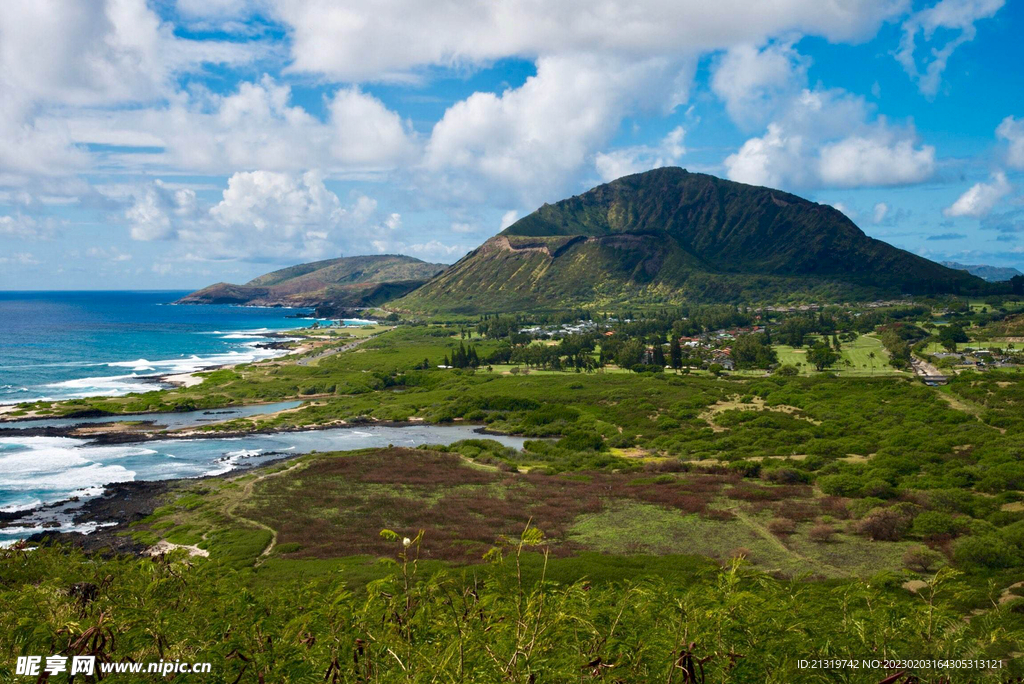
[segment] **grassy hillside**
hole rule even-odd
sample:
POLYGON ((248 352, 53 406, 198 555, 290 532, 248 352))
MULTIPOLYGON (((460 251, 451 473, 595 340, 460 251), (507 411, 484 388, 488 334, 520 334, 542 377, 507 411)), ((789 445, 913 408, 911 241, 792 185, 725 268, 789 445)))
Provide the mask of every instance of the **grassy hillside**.
POLYGON ((661 303, 688 300, 715 301, 774 301, 871 297, 904 293, 985 292, 988 287, 981 279, 940 265, 867 236, 841 212, 780 191, 736 183, 674 167, 628 176, 552 205, 546 205, 506 229, 418 291, 394 304, 395 308, 419 311, 480 312, 554 308, 584 304, 661 303))
POLYGON ((297 265, 260 276, 243 285, 219 283, 186 296, 179 303, 222 303, 260 305, 357 307, 375 306, 410 292, 444 269, 446 265, 427 263, 415 258, 399 255, 346 257, 297 265))

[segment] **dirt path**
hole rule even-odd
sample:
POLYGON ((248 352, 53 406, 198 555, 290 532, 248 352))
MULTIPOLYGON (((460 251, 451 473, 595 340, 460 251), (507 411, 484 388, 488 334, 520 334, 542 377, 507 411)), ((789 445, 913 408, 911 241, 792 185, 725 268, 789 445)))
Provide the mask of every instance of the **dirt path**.
POLYGON ((238 506, 249 499, 256 484, 268 479, 288 473, 305 464, 301 461, 291 464, 288 468, 259 476, 249 481, 243 486, 237 499, 227 506, 224 511, 227 516, 242 523, 257 527, 271 532, 271 539, 268 545, 260 554, 256 561, 255 565, 260 565, 265 557, 269 555, 277 544, 278 536, 277 532, 274 528, 236 513, 238 506))
POLYGON ((798 560, 804 564, 818 568, 825 576, 844 577, 850 577, 849 573, 838 567, 804 556, 789 548, 765 527, 738 509, 730 509, 737 519, 746 525, 756 534, 786 555, 798 560))
POLYGON ((1002 434, 1006 434, 1006 429, 991 425, 985 423, 981 416, 983 408, 953 395, 945 392, 938 388, 934 388, 938 396, 949 404, 953 408, 973 416, 984 425, 998 431, 1002 434))
POLYGON ((187 550, 190 556, 209 557, 209 551, 200 548, 196 545, 176 544, 164 540, 162 540, 145 551, 145 554, 151 556, 159 556, 174 550, 183 549, 187 550))

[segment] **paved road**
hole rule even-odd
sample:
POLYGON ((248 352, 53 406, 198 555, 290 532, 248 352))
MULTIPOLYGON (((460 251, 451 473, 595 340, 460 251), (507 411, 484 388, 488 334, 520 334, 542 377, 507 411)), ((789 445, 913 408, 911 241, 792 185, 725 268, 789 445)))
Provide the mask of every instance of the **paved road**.
POLYGON ((948 377, 932 364, 916 357, 911 358, 911 364, 916 375, 924 377, 928 381, 940 383, 944 383, 948 381, 948 377))
POLYGON ((303 366, 308 366, 314 361, 353 349, 365 342, 376 337, 378 335, 373 335, 368 337, 356 340, 339 347, 333 347, 322 351, 316 354, 299 359, 296 365, 303 366))

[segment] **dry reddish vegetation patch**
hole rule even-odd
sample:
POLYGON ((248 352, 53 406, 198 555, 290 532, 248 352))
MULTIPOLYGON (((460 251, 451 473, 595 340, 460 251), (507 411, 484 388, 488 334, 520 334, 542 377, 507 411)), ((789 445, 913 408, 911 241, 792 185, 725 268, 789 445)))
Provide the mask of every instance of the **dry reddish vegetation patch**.
POLYGON ((395 548, 378 537, 383 527, 411 537, 419 528, 426 531, 421 557, 457 561, 477 561, 500 535, 517 535, 530 520, 552 540, 554 554, 567 555, 582 548, 567 540, 569 528, 580 514, 600 512, 612 500, 631 499, 720 519, 723 513, 707 506, 729 485, 737 486, 739 476, 702 474, 637 479, 636 475, 598 473, 561 476, 504 473, 471 467, 455 455, 425 451, 394 448, 352 455, 320 458, 293 476, 268 479, 259 485, 246 515, 278 530, 278 544, 298 544, 300 548, 289 557, 321 558, 360 554, 391 555, 395 548))

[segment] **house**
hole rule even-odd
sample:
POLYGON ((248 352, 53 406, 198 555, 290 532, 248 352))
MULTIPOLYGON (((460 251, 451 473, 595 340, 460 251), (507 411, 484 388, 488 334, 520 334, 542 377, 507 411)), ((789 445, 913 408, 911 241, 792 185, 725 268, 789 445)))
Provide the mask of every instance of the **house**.
POLYGON ((731 349, 727 347, 722 349, 713 351, 711 357, 711 363, 717 363, 727 370, 731 371, 735 369, 735 363, 731 356, 731 349))

